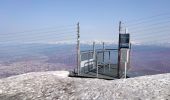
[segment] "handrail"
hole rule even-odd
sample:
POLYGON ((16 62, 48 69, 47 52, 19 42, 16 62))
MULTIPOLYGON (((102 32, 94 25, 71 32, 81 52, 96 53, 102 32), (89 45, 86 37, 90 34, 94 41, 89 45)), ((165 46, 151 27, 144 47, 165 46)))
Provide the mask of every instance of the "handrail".
MULTIPOLYGON (((97 49, 94 51, 117 51, 119 49, 97 49)), ((83 51, 80 52, 82 53, 86 52, 85 53, 93 52, 93 50, 85 50, 83 51)))

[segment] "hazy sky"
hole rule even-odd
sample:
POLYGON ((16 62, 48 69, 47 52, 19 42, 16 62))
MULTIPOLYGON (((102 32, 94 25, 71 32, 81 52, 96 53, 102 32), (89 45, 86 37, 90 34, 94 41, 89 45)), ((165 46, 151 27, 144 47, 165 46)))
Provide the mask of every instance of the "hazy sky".
MULTIPOLYGON (((155 15, 163 14, 165 15, 158 16, 161 20, 161 22, 168 21, 170 9, 170 0, 1 0, 0 3, 0 42, 12 41, 15 42, 22 41, 27 42, 36 41, 54 41, 60 38, 60 36, 54 34, 64 33, 68 33, 68 36, 73 36, 77 33, 75 28, 77 22, 80 22, 81 34, 81 40, 106 40, 111 41, 115 39, 118 33, 118 23, 120 20, 124 22, 124 26, 135 22, 142 18, 148 18, 155 15), (36 31, 23 33, 23 31, 28 30, 41 29, 48 28, 50 27, 56 27, 56 31, 57 30, 61 30, 54 33, 54 29, 42 30, 39 32, 36 31), (62 27, 57 27, 55 26, 64 26, 62 27), (42 32, 44 34, 41 36, 42 32), (74 26, 67 26, 72 25, 74 26), (52 34, 51 30, 53 31, 52 34), (17 32, 22 32, 18 33, 17 32)), ((142 33, 138 32, 138 34, 133 30, 138 30, 137 28, 128 28, 129 32, 133 32, 138 35, 131 35, 135 38, 138 36, 142 36, 146 37, 147 32, 146 31, 142 33)), ((151 20, 149 24, 154 24, 154 22, 158 21, 156 18, 155 20, 151 20)), ((139 42, 144 41, 148 38, 143 38, 139 42)), ((144 25, 138 27, 141 31, 144 25)), ((150 31, 149 34, 154 34, 154 32, 150 31)), ((138 41, 138 38, 133 40, 138 41)), ((155 28, 151 30, 158 29, 155 28)), ((61 39, 65 36, 63 35, 61 39)), ((166 27, 170 24, 167 24, 166 27)), ((157 37, 159 38, 159 34, 157 37)))

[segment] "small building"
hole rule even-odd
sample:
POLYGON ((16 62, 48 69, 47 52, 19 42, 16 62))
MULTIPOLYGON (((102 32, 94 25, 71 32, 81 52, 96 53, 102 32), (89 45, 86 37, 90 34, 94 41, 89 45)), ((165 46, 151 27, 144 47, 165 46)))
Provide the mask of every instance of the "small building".
POLYGON ((92 50, 80 51, 78 56, 77 68, 74 72, 70 74, 70 76, 83 77, 95 78, 110 79, 126 78, 127 74, 127 71, 130 67, 130 48, 131 50, 130 41, 130 34, 119 34, 119 39, 118 48, 105 48, 104 42, 103 44, 103 48, 97 49, 95 47, 95 41, 93 44, 93 48, 92 50), (117 59, 112 59, 112 58, 116 58, 117 59), (113 61, 114 60, 116 61, 113 61))
POLYGON ((127 71, 130 67, 130 53, 131 49, 130 40, 130 34, 125 32, 123 35, 121 32, 121 22, 119 22, 119 37, 118 48, 105 48, 105 46, 103 42, 103 47, 98 49, 95 48, 95 43, 93 43, 93 48, 92 50, 80 51, 80 41, 79 26, 79 22, 77 25, 77 68, 74 70, 75 71, 70 73, 70 76, 79 77, 99 78, 106 79, 111 79, 126 78, 127 76, 127 71), (116 58, 117 59, 112 59, 112 58, 116 58))

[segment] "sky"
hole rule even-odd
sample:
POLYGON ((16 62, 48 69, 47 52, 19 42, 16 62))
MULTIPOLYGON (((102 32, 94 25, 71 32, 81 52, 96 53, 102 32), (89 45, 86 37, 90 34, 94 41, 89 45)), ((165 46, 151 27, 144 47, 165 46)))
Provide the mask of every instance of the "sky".
MULTIPOLYGON (((170 11, 170 0, 0 0, 0 42, 10 42, 8 41, 15 42, 53 42, 67 39, 67 37, 71 39, 75 37, 76 39, 76 25, 78 21, 80 24, 80 35, 82 41, 91 41, 95 40, 104 41, 117 41, 118 31, 118 25, 119 21, 122 21, 122 25, 123 27, 127 26, 128 32, 132 33, 132 40, 137 43, 138 42, 148 42, 149 38, 152 38, 152 42, 158 40, 159 42, 160 35, 164 33, 159 34, 153 38, 152 37, 156 32, 158 33, 163 31, 157 29, 162 26, 153 25, 151 24, 158 23, 160 20, 160 25, 164 25, 162 27, 169 27, 170 25, 169 23, 163 23, 169 21, 170 11), (155 27, 148 31, 140 32, 139 31, 144 29, 148 24, 150 27, 150 24, 155 27), (150 21, 140 26, 139 23, 143 18, 150 21), (129 28, 128 24, 132 25, 137 23, 138 27, 136 28, 129 28), (152 36, 150 37, 148 36, 148 32, 152 36), (161 16, 155 16, 159 14, 161 16), (64 33, 66 35, 60 35, 64 33)), ((169 41, 169 39, 163 37, 164 41, 165 40, 169 41)), ((166 35, 168 35, 167 31, 164 31, 166 35)))

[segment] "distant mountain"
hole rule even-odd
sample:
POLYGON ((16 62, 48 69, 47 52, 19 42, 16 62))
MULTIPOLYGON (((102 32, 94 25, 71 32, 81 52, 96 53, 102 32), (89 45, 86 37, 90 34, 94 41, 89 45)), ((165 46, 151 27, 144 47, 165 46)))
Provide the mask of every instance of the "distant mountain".
POLYGON ((79 42, 83 45, 84 44, 89 45, 93 45, 93 42, 95 42, 95 44, 100 45, 102 45, 104 41, 105 46, 106 45, 117 45, 118 43, 119 42, 111 41, 105 41, 96 40, 92 41, 81 41, 79 42))

